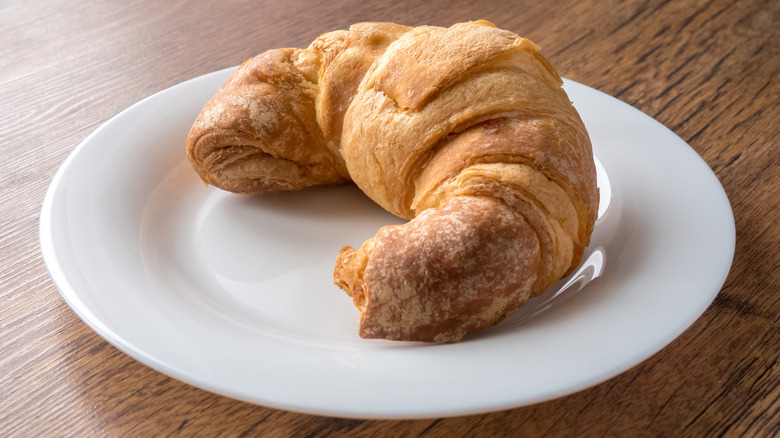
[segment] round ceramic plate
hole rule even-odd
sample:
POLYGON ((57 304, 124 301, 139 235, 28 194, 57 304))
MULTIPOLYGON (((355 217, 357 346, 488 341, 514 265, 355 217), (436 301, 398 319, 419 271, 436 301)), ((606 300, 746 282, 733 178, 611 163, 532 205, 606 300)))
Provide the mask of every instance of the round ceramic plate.
POLYGON ((185 82, 145 99, 112 118, 80 144, 57 172, 45 198, 40 221, 41 250, 54 283, 74 311, 103 338, 144 364, 190 384, 230 397, 277 408, 324 415, 369 418, 414 418, 471 414, 532 404, 578 391, 610 378, 647 359, 684 331, 709 305, 725 281, 733 256, 735 233, 733 216, 725 193, 711 170, 686 143, 648 116, 598 91, 567 80, 565 87, 590 132, 598 164, 602 201, 593 239, 578 270, 499 325, 470 336, 458 344, 436 345, 359 339, 357 335, 357 312, 348 296, 331 283, 334 261, 342 245, 358 246, 382 225, 399 222, 349 184, 258 196, 233 195, 202 184, 186 161, 184 144, 190 126, 204 104, 235 69, 228 69, 185 82))

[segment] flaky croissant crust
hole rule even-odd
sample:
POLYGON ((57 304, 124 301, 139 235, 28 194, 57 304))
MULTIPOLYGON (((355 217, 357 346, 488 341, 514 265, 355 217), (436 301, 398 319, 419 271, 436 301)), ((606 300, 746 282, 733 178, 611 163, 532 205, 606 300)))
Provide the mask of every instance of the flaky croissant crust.
POLYGON ((466 334, 497 323, 520 308, 530 296, 542 293, 578 265, 594 226, 598 204, 595 169, 588 132, 562 87, 561 79, 532 42, 484 21, 460 23, 448 28, 425 26, 412 28, 390 23, 359 23, 346 30, 324 34, 305 49, 275 49, 256 56, 243 64, 204 108, 192 128, 187 143, 188 158, 204 182, 238 193, 299 189, 311 185, 353 181, 371 198, 394 215, 411 220, 403 225, 383 227, 358 250, 346 246, 337 259, 333 280, 352 297, 360 312, 361 337, 455 343, 466 334))

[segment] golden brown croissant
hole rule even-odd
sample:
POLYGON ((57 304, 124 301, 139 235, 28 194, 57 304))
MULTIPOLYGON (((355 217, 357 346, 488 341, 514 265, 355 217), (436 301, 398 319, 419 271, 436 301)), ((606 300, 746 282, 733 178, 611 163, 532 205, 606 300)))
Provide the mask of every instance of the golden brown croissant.
POLYGON ((388 23, 360 23, 345 31, 326 33, 305 49, 278 49, 261 54, 243 64, 205 107, 190 131, 187 146, 189 160, 205 182, 240 194, 289 189, 353 180, 368 196, 395 215, 410 220, 407 224, 383 227, 358 250, 346 246, 337 259, 333 280, 352 297, 360 313, 360 337, 443 342, 458 342, 463 335, 497 323, 517 310, 529 297, 542 293, 578 265, 593 229, 599 202, 590 139, 580 118, 562 88, 562 81, 532 42, 484 21, 457 24, 449 28, 426 26, 412 28, 388 23))

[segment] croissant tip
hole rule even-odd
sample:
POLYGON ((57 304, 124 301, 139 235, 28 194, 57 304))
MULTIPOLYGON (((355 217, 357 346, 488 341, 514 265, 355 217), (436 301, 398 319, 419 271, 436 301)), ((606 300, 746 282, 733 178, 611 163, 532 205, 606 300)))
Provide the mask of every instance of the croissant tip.
POLYGON ((351 292, 354 281, 354 267, 351 266, 358 252, 353 248, 349 246, 345 246, 341 250, 336 260, 336 264, 333 275, 334 284, 345 291, 351 296, 353 296, 351 292))

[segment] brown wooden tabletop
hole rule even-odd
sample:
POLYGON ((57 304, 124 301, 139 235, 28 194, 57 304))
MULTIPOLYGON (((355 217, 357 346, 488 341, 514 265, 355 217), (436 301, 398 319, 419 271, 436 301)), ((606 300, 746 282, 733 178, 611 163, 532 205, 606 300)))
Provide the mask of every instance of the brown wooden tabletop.
POLYGON ((780 331, 777 324, 780 313, 780 234, 776 216, 780 208, 780 154, 780 2, 755 0, 675 1, 563 1, 529 2, 479 1, 375 2, 332 0, 328 2, 166 1, 41 1, 0 2, 0 373, 0 436, 584 436, 768 436, 780 434, 780 331), (241 402, 190 386, 145 366, 116 349, 86 326, 62 299, 46 271, 39 246, 38 223, 45 192, 61 163, 92 131, 132 103, 182 81, 237 64, 259 52, 276 47, 304 47, 319 34, 361 21, 392 21, 409 25, 430 24, 444 26, 481 17, 535 41, 563 77, 594 87, 637 108, 669 127, 703 157, 722 183, 733 208, 736 225, 736 252, 728 280, 710 307, 688 330, 649 360, 595 387, 545 403, 481 415, 425 420, 355 420, 306 415, 241 402))

